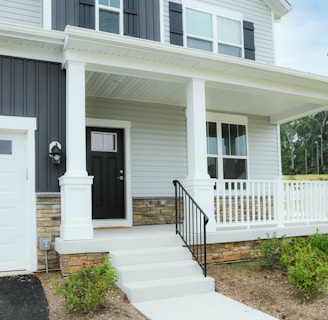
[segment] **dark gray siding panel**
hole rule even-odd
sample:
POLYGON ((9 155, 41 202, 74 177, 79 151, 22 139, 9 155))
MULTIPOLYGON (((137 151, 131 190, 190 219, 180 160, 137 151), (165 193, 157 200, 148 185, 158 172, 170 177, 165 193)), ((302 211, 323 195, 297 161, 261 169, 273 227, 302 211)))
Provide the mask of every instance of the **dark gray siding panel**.
POLYGON ((130 36, 151 40, 160 41, 160 13, 159 0, 124 0, 123 7, 124 5, 124 34, 130 36))
POLYGON ((151 40, 160 41, 160 15, 159 0, 139 0, 139 14, 140 34, 140 38, 151 40))
POLYGON ((52 29, 62 31, 65 29, 66 25, 79 26, 79 0, 52 0, 52 29))
POLYGON ((95 29, 95 0, 79 0, 79 21, 78 26, 85 28, 91 29, 95 29))
POLYGON ((62 145, 65 154, 65 149, 66 135, 65 128, 66 80, 65 71, 61 69, 61 64, 15 58, 0 56, 0 115, 15 116, 37 117, 36 146, 36 192, 54 192, 59 191, 58 182, 58 177, 65 173, 65 161, 57 168, 52 164, 48 155, 48 147, 50 142, 54 140, 59 141, 62 145))

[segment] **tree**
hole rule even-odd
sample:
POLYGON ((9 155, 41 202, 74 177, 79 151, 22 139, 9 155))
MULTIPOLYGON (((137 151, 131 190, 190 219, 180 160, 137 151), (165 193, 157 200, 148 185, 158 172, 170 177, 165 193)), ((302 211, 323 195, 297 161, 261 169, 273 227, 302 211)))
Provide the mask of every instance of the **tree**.
POLYGON ((327 126, 328 118, 328 111, 324 111, 319 113, 281 125, 281 146, 282 168, 283 174, 294 174, 301 173, 305 174, 310 173, 328 173, 328 166, 326 166, 324 160, 328 153, 328 146, 324 145, 328 137, 328 130, 327 126))

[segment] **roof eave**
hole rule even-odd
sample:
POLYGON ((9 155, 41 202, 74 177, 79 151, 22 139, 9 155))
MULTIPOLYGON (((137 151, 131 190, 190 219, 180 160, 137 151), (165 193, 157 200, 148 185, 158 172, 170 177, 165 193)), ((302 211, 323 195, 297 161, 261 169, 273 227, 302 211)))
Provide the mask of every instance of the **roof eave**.
POLYGON ((289 13, 292 9, 292 7, 290 3, 286 0, 263 0, 273 11, 275 20, 279 20, 285 15, 289 13))

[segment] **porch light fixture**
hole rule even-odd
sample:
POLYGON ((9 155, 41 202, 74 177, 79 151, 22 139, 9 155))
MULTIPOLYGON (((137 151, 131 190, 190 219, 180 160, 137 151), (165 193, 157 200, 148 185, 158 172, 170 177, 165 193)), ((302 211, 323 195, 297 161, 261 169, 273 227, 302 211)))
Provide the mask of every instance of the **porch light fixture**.
POLYGON ((58 167, 60 165, 62 158, 63 154, 60 142, 54 141, 49 144, 49 156, 52 160, 53 164, 58 167))

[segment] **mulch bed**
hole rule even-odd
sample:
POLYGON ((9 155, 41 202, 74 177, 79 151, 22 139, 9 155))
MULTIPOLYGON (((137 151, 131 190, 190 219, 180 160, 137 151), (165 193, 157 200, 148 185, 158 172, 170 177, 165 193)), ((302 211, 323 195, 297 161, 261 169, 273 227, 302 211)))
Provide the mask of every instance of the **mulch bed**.
POLYGON ((48 320, 49 318, 48 303, 40 281, 36 276, 31 274, 27 275, 9 276, 0 277, 0 320, 48 320))

